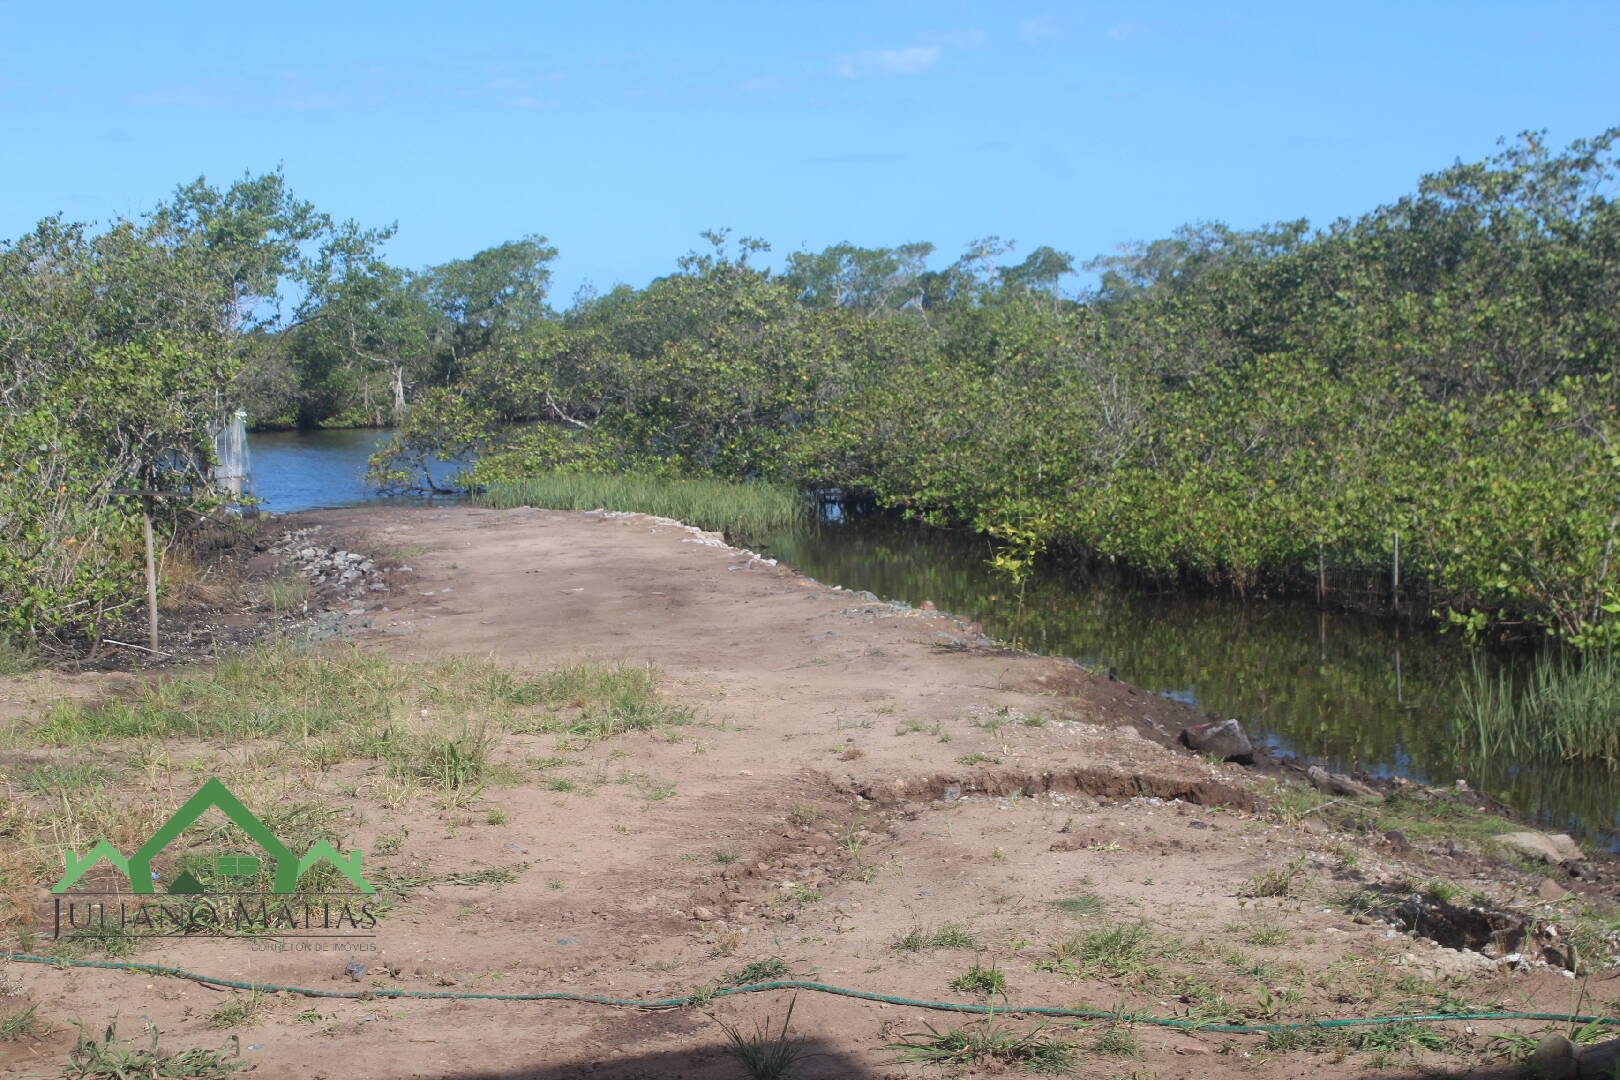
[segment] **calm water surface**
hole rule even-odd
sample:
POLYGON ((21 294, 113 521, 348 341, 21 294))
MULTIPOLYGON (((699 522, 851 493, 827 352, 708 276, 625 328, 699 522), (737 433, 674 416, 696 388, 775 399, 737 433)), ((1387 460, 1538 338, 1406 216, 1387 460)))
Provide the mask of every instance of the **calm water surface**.
MULTIPOLYGON (((264 501, 264 509, 276 513, 351 505, 384 498, 391 502, 427 502, 441 499, 383 497, 365 486, 363 479, 370 454, 393 437, 391 429, 334 429, 326 430, 254 432, 248 438, 252 492, 264 501)), ((454 471, 446 465, 444 473, 454 471)))
MULTIPOLYGON (((1313 605, 1274 601, 1243 603, 1224 595, 1155 594, 1103 577, 1048 566, 1027 586, 1021 636, 1036 650, 1115 670, 1121 679, 1224 717, 1239 717, 1251 733, 1277 749, 1327 763, 1330 767, 1451 785, 1458 777, 1511 803, 1547 827, 1570 830, 1620 850, 1620 786, 1606 767, 1469 758, 1459 752, 1449 724, 1460 680, 1476 657, 1454 637, 1375 617, 1321 614, 1313 605)), ((868 515, 757 538, 751 545, 788 561, 818 580, 914 604, 930 599, 942 609, 982 622, 991 636, 1012 637, 1017 599, 985 566, 989 546, 980 538, 910 525, 882 515, 868 515)), ((377 498, 361 481, 368 456, 389 431, 343 431, 255 433, 250 438, 253 488, 272 512, 349 505, 377 498)), ((1485 653, 1478 660, 1492 666, 1521 663, 1524 657, 1485 653)))

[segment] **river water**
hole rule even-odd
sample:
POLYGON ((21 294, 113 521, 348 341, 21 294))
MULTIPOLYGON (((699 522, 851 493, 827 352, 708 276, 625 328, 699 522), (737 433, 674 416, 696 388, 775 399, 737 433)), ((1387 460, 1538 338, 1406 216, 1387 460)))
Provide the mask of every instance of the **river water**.
MULTIPOLYGON (((1572 831, 1620 851, 1620 784, 1604 766, 1471 758, 1459 752, 1449 726, 1462 677, 1476 661, 1494 668, 1523 662, 1523 656, 1472 651, 1454 637, 1391 619, 1319 612, 1312 604, 1283 601, 1243 602, 1222 594, 1152 593, 1116 578, 1054 565, 1041 568, 1026 590, 1021 614, 1016 595, 985 566, 990 547, 982 538, 908 524, 884 515, 863 515, 750 539, 752 545, 821 581, 916 605, 931 599, 940 609, 981 621, 991 637, 1020 637, 1036 651, 1068 657, 1222 717, 1238 717, 1250 733, 1280 751, 1324 762, 1337 771, 1360 770, 1450 785, 1460 778, 1503 799, 1549 828, 1572 831)), ((367 456, 391 433, 374 430, 254 433, 250 438, 253 489, 272 513, 351 504, 377 498, 361 482, 367 456)))

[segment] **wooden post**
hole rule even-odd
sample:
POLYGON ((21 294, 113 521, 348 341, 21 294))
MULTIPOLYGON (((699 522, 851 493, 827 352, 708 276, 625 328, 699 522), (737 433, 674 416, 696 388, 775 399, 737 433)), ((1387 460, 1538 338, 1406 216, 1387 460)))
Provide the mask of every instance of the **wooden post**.
POLYGON ((157 580, 154 533, 152 525, 153 499, 179 496, 180 492, 148 489, 129 489, 119 488, 108 491, 111 496, 140 497, 143 531, 148 619, 148 649, 154 653, 160 653, 158 642, 158 619, 157 580))
POLYGON ((1400 539, 1398 529, 1394 533, 1392 581, 1392 613, 1398 615, 1400 610, 1399 601, 1400 579, 1400 539))
POLYGON ((152 522, 152 507, 151 496, 142 494, 142 510, 148 614, 148 644, 153 653, 159 652, 158 637, 158 614, 157 585, 152 522))
POLYGON ((1323 544, 1319 540, 1318 569, 1318 604, 1320 609, 1325 607, 1326 586, 1325 581, 1325 558, 1323 544))

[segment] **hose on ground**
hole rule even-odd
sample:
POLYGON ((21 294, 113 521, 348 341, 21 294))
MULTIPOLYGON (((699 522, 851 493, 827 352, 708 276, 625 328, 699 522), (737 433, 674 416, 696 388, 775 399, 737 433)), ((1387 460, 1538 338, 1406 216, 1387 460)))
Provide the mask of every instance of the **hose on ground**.
POLYGON ((287 993, 320 998, 524 1001, 565 1001, 633 1008, 676 1008, 734 995, 779 990, 810 991, 887 1004, 976 1015, 1020 1015, 1092 1019, 1122 1019, 1134 1023, 1192 1030, 1238 1033, 1261 1033, 1311 1028, 1324 1029, 1388 1024, 1490 1020, 1534 1020, 1575 1024, 1620 1025, 1620 1018, 1551 1013, 1505 1012, 1474 1012, 1366 1017, 1266 1024, 1235 1024, 1119 1013, 1101 1010, 1039 1006, 968 1004, 928 1001, 798 980, 769 981, 707 991, 701 994, 659 999, 631 999, 563 992, 545 992, 508 994, 377 989, 355 990, 328 990, 230 980, 163 965, 140 963, 58 959, 6 952, 0 959, 62 967, 97 968, 181 978, 212 986, 265 993, 287 993))

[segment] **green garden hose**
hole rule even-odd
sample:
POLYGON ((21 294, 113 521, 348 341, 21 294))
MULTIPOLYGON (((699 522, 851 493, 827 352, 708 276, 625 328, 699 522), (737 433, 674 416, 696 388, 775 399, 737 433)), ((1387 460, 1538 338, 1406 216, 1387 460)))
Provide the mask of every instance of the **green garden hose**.
MULTIPOLYGON (((435 999, 513 1001, 567 1001, 637 1008, 675 1008, 714 998, 772 990, 805 990, 888 1004, 969 1014, 1023 1014, 1055 1017, 1109 1019, 1122 1016, 1112 1011, 1034 1006, 963 1004, 919 1000, 798 980, 771 981, 720 989, 695 996, 642 1000, 560 992, 504 994, 376 989, 358 990, 324 990, 230 980, 156 964, 55 959, 22 954, 0 954, 0 959, 57 966, 110 969, 183 978, 207 985, 268 993, 282 992, 314 997, 360 999, 435 999)), ((1476 1012, 1339 1019, 1270 1024, 1222 1024, 1182 1019, 1128 1015, 1129 1022, 1183 1029, 1239 1033, 1259 1033, 1306 1028, 1322 1029, 1397 1023, 1484 1020, 1537 1020, 1566 1023, 1620 1025, 1620 1019, 1555 1013, 1476 1012)))

